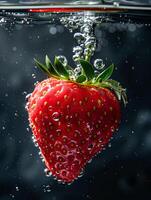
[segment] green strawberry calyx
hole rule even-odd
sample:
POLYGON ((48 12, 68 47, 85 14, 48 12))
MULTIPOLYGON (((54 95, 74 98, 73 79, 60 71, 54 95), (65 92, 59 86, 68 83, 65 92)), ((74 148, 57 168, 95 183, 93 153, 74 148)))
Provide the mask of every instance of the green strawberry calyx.
POLYGON ((120 85, 120 83, 114 80, 110 79, 111 76, 114 70, 114 64, 112 64, 108 67, 107 68, 102 70, 99 74, 95 72, 93 65, 88 61, 83 59, 79 59, 80 66, 80 71, 77 75, 72 67, 70 67, 67 63, 63 62, 56 56, 53 65, 52 63, 47 55, 46 54, 45 60, 45 64, 40 63, 38 60, 34 59, 35 61, 36 66, 38 67, 50 77, 53 77, 58 79, 69 80, 78 83, 82 85, 93 86, 107 88, 113 91, 116 95, 119 101, 123 100, 124 105, 128 104, 127 103, 127 99, 126 90, 120 85))

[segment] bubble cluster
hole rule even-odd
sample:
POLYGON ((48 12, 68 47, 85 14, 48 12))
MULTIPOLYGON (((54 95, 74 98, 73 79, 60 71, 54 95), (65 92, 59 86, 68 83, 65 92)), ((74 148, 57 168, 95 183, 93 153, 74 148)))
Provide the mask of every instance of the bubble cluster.
MULTIPOLYGON (((94 26, 103 22, 103 18, 101 15, 100 17, 85 15, 87 16, 80 16, 76 15, 78 16, 66 16, 61 18, 60 20, 63 25, 68 28, 70 32, 74 32, 75 30, 74 37, 77 44, 78 45, 73 47, 73 59, 76 64, 77 68, 76 67, 75 71, 78 76, 80 70, 80 66, 79 59, 84 59, 88 61, 90 60, 91 56, 93 56, 96 49, 96 39, 94 36, 94 26)), ((100 65, 96 63, 96 66, 99 66, 98 69, 100 66, 100 65)), ((101 68, 103 68, 103 64, 102 62, 101 68)))
POLYGON ((43 191, 46 192, 51 192, 51 188, 50 185, 43 185, 43 191))

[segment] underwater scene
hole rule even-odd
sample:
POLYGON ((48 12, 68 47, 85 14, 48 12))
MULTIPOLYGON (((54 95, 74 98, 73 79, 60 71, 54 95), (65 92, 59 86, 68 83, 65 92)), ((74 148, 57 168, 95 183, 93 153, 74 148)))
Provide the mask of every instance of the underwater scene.
POLYGON ((102 1, 0 1, 0 200, 7 200, 12 199, 21 200, 99 200, 120 199, 125 200, 150 198, 151 176, 151 97, 150 93, 151 77, 151 70, 150 66, 151 58, 151 10, 150 1, 102 1))

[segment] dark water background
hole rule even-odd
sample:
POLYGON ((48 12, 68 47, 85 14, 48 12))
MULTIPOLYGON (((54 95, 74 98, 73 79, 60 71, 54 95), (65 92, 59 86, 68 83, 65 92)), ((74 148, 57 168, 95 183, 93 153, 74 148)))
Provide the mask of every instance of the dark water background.
POLYGON ((121 82, 127 90, 129 102, 126 108, 123 108, 123 120, 120 128, 109 146, 87 166, 83 177, 79 179, 69 186, 59 184, 51 178, 46 177, 44 173, 44 166, 39 157, 37 148, 34 145, 31 138, 31 132, 28 128, 28 121, 27 114, 25 110, 25 96, 33 90, 35 81, 42 80, 46 77, 38 70, 34 68, 33 58, 38 58, 42 60, 47 53, 52 60, 55 55, 65 55, 71 64, 72 52, 72 46, 76 43, 73 39, 73 35, 67 30, 58 24, 46 25, 18 25, 10 27, 6 25, 0 26, 0 200, 7 200, 11 199, 20 200, 100 200, 120 199, 121 200, 147 199, 151 199, 151 96, 150 92, 151 78, 151 27, 143 25, 109 23, 103 25, 95 30, 98 41, 98 47, 94 58, 103 58, 107 66, 112 62, 118 67, 113 76, 113 77, 121 82))

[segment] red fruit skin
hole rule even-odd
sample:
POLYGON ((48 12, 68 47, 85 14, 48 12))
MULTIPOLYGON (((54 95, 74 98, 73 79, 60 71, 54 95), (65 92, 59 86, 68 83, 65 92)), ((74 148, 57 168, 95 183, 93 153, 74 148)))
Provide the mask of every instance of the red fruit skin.
POLYGON ((92 157, 101 152, 112 136, 114 132, 118 129, 120 123, 121 113, 120 103, 114 93, 108 89, 99 87, 81 85, 70 81, 60 80, 53 78, 49 78, 37 84, 33 92, 29 98, 27 108, 29 116, 29 120, 32 131, 40 149, 43 158, 48 169, 56 179, 66 183, 70 183, 77 179, 87 162, 92 159, 92 157))

